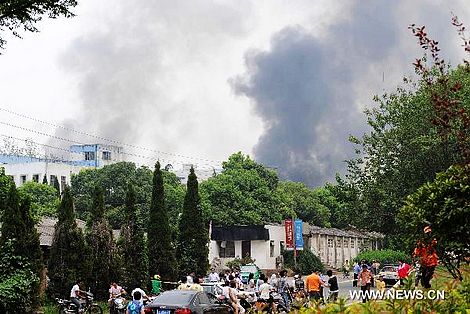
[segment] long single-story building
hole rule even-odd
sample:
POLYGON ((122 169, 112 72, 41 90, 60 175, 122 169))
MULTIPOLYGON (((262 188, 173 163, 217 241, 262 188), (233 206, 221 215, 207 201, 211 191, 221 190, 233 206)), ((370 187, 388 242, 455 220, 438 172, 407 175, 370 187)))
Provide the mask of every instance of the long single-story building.
MULTIPOLYGON (((268 225, 234 226, 212 226, 210 231, 209 262, 216 268, 220 269, 236 257, 240 258, 250 256, 262 270, 276 270, 282 260, 281 253, 285 246, 286 237, 285 226, 281 224, 266 224, 268 225)), ((368 249, 381 249, 384 235, 374 232, 369 232, 357 230, 342 230, 334 228, 324 228, 303 223, 303 229, 304 247, 308 248, 319 257, 324 264, 330 267, 341 268, 345 260, 351 261, 362 251, 368 249)))

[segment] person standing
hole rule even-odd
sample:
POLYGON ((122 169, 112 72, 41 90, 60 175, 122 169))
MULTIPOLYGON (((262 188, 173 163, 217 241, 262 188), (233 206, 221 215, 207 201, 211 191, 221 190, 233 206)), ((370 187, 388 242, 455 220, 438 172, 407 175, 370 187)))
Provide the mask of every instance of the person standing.
POLYGON ((144 309, 141 292, 137 290, 134 290, 133 294, 133 298, 132 302, 129 303, 127 307, 127 314, 144 314, 144 309))
POLYGON ((290 307, 290 302, 288 293, 289 285, 287 278, 287 271, 283 269, 280 273, 280 277, 278 281, 278 291, 282 297, 286 308, 288 312, 290 307))
POLYGON ((358 275, 358 282, 362 292, 363 296, 363 303, 365 303, 368 299, 368 295, 370 290, 371 282, 372 275, 368 268, 366 264, 364 264, 361 271, 358 275))
POLYGON ((430 226, 426 226, 423 230, 425 234, 425 239, 422 241, 418 241, 417 246, 414 251, 413 255, 419 258, 420 262, 421 274, 421 283, 424 288, 427 289, 431 288, 430 280, 432 279, 434 272, 435 268, 438 263, 438 258, 436 250, 437 240, 433 239, 431 234, 432 230, 430 226))
POLYGON ((379 277, 376 281, 376 287, 377 291, 385 291, 385 282, 383 280, 383 276, 379 276, 379 277))
POLYGON ((209 275, 209 281, 212 282, 219 282, 220 280, 219 274, 214 270, 216 269, 212 269, 210 274, 209 275))
POLYGON ((320 300, 320 290, 321 282, 320 278, 317 273, 314 270, 311 275, 307 276, 305 282, 305 288, 310 300, 312 300, 312 299, 316 301, 320 300))
POLYGON ((345 260, 344 264, 343 262, 343 278, 345 278, 349 279, 350 267, 349 261, 348 260, 345 260))
POLYGON ((328 270, 327 273, 327 274, 329 278, 327 283, 327 287, 329 287, 329 291, 328 302, 334 302, 337 300, 339 292, 339 288, 338 281, 336 275, 333 275, 333 274, 332 270, 328 270))
POLYGON ((400 285, 404 285, 404 280, 408 277, 410 269, 410 265, 403 261, 404 260, 399 260, 398 271, 397 270, 399 281, 400 281, 400 285))
POLYGON ((354 273, 353 287, 357 287, 358 277, 359 274, 361 270, 360 264, 359 266, 358 262, 355 262, 353 271, 354 273))
POLYGON ((153 279, 151 280, 152 288, 151 293, 154 295, 158 295, 160 293, 161 289, 161 279, 159 275, 154 275, 153 279))

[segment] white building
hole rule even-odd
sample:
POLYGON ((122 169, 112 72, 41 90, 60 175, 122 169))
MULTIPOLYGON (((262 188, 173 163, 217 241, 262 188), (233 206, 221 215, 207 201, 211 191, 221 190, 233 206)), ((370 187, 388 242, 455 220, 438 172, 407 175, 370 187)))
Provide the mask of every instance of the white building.
POLYGON ((70 158, 67 160, 51 159, 14 155, 0 154, 0 167, 5 168, 5 174, 10 176, 18 187, 29 181, 42 182, 45 175, 48 183, 52 185, 55 180, 59 182, 61 189, 66 185, 70 185, 71 175, 79 173, 80 170, 88 168, 99 168, 115 162, 122 161, 122 147, 98 144, 91 144, 89 145, 74 145, 70 147, 70 158))
MULTIPOLYGON (((282 259, 280 258, 286 239, 285 226, 281 224, 276 225, 249 226, 212 226, 210 231, 209 262, 221 266, 225 266, 227 262, 232 260, 236 257, 242 258, 248 256, 254 259, 258 267, 264 270, 275 270, 282 259)), ((353 230, 348 231, 332 228, 323 228, 303 223, 303 229, 304 247, 310 249, 327 266, 340 269, 345 260, 351 261, 364 249, 380 249, 384 235, 378 233, 353 230)))
POLYGON ((284 244, 285 236, 284 226, 280 225, 252 225, 250 226, 231 226, 223 227, 215 226, 211 227, 209 253, 209 262, 211 263, 215 260, 220 260, 222 266, 236 257, 242 258, 248 256, 254 259, 257 266, 262 269, 267 270, 271 270, 276 269, 276 260, 281 254, 281 248, 284 244))
POLYGON ((222 172, 221 168, 200 169, 199 170, 197 165, 195 164, 183 164, 181 169, 173 169, 169 170, 176 174, 182 184, 186 184, 187 182, 188 176, 190 172, 190 168, 193 167, 199 183, 206 180, 222 172))

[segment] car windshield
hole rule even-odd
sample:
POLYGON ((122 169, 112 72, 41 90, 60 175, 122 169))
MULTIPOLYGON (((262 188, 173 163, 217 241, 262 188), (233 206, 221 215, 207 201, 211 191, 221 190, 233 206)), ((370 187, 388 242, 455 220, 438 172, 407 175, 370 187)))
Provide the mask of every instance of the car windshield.
POLYGON ((244 265, 246 266, 242 266, 240 271, 246 273, 256 273, 257 271, 257 270, 256 266, 252 265, 244 265))
POLYGON ((383 267, 381 271, 384 272, 395 272, 397 271, 397 267, 393 266, 387 266, 383 267))
POLYGON ((156 297, 154 301, 152 303, 168 305, 188 305, 194 296, 194 292, 183 291, 173 290, 175 291, 171 291, 165 292, 156 297))

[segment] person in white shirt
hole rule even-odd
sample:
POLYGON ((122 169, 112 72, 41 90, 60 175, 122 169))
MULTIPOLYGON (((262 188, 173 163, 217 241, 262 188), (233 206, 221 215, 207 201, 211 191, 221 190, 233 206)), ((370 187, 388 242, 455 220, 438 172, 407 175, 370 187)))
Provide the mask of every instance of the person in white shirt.
POLYGON ((187 281, 186 279, 187 284, 194 284, 194 278, 195 274, 196 273, 192 272, 188 275, 187 276, 187 281))
POLYGON ((209 281, 212 282, 219 282, 220 280, 219 274, 213 269, 212 269, 210 274, 209 275, 209 281))
POLYGON ((82 312, 83 311, 81 301, 80 303, 81 294, 86 292, 81 290, 80 289, 81 280, 77 280, 75 284, 72 288, 71 290, 70 297, 71 302, 75 304, 80 312, 82 312))
MULTIPOLYGON (((268 307, 271 306, 274 313, 276 312, 275 305, 272 298, 270 293, 273 288, 270 284, 266 283, 262 280, 260 280, 259 290, 260 294, 260 299, 264 300, 267 304, 268 307)), ((265 309, 261 309, 262 311, 265 309)))
POLYGON ((149 300, 149 299, 145 291, 138 287, 136 287, 131 293, 133 300, 136 301, 135 296, 134 298, 134 293, 138 291, 140 293, 141 297, 138 301, 141 305, 142 303, 143 305, 144 299, 149 300))

